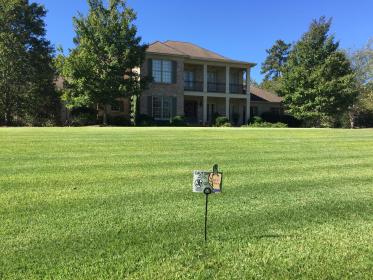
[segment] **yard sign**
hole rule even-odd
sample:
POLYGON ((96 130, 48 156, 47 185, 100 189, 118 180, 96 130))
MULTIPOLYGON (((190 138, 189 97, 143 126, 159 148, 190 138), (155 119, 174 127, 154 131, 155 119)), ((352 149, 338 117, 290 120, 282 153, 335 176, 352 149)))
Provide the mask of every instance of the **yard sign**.
POLYGON ((205 243, 207 240, 207 222, 208 200, 208 195, 212 193, 218 193, 222 192, 222 182, 223 176, 222 172, 218 172, 218 164, 214 164, 212 172, 206 171, 198 171, 198 170, 193 172, 193 192, 200 193, 204 193, 206 198, 205 207, 205 243))
POLYGON ((218 172, 204 171, 194 171, 193 174, 193 192, 201 193, 205 192, 206 189, 210 189, 210 193, 220 193, 222 190, 222 172, 218 172))

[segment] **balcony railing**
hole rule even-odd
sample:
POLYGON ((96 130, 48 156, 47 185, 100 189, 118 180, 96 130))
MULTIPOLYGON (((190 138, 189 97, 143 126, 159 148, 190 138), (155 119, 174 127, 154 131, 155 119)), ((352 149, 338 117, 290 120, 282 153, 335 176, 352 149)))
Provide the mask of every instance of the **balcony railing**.
POLYGON ((231 82, 230 87, 230 93, 237 94, 245 94, 246 92, 246 90, 243 84, 232 84, 231 82))
POLYGON ((203 91, 203 82, 201 81, 184 81, 184 90, 189 91, 203 91))
POLYGON ((216 83, 208 82, 207 85, 207 91, 210 92, 225 92, 226 90, 226 84, 224 83, 216 83))

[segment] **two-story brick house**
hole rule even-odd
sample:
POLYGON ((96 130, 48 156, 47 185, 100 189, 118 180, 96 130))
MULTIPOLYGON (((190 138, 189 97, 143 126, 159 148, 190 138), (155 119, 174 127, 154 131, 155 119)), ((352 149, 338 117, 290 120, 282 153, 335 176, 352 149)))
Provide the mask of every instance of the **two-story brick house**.
MULTIPOLYGON (((168 120, 177 115, 184 116, 189 124, 206 125, 212 124, 212 120, 218 115, 225 116, 233 123, 238 125, 246 123, 250 117, 267 112, 279 113, 282 109, 281 98, 276 95, 252 86, 250 88, 250 70, 257 64, 249 62, 233 60, 220 55, 190 43, 175 41, 157 42, 149 45, 146 54, 146 59, 140 70, 141 75, 153 77, 153 81, 149 85, 148 89, 141 94, 139 102, 139 113, 150 116, 157 120, 168 120)), ((118 103, 107 108, 109 115, 130 118, 130 104, 128 98, 118 100, 118 103)))
POLYGON ((281 97, 252 87, 254 93, 250 94, 250 69, 256 65, 255 63, 233 60, 225 57, 190 43, 174 41, 158 42, 151 43, 147 51, 146 61, 141 69, 141 74, 153 77, 153 81, 140 97, 140 113, 151 116, 159 120, 166 120, 177 115, 185 116, 189 123, 202 124, 210 124, 214 116, 219 115, 225 116, 237 124, 246 123, 250 116, 257 115, 266 111, 276 111, 281 109, 281 97))

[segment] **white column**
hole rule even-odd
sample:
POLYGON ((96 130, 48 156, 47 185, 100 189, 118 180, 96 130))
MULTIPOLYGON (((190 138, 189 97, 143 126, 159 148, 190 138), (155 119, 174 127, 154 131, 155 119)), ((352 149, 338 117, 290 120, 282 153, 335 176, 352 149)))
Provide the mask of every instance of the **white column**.
POLYGON ((230 99, 227 95, 226 100, 226 111, 225 109, 226 116, 229 120, 230 118, 230 99))
POLYGON ((203 124, 206 125, 207 123, 207 97, 206 92, 203 97, 203 124))
POLYGON ((250 117, 250 108, 251 102, 250 85, 250 67, 247 67, 246 72, 246 120, 243 122, 247 123, 250 117))
POLYGON ((207 90, 207 81, 208 77, 207 70, 207 64, 204 64, 203 67, 203 90, 206 94, 207 90))
POLYGON ((226 84, 226 91, 225 89, 226 94, 229 94, 230 88, 230 67, 228 66, 226 66, 226 80, 225 78, 226 84))

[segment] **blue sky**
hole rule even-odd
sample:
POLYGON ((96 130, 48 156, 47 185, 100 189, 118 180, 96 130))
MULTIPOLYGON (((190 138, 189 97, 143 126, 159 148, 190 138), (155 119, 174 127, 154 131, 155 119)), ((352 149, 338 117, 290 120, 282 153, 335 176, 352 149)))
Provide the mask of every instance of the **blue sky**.
MULTIPOLYGON (((308 1, 294 0, 233 0, 227 1, 214 0, 127 0, 128 4, 138 13, 137 23, 138 31, 144 42, 148 43, 158 40, 177 40, 191 42, 231 58, 259 63, 252 71, 252 77, 259 82, 262 78, 260 71, 260 65, 264 60, 266 56, 265 50, 271 47, 276 39, 282 39, 288 42, 295 42, 306 31, 312 19, 317 18, 323 15, 333 18, 332 32, 340 42, 342 48, 361 48, 373 35, 373 0, 312 0, 308 1)), ((85 0, 37 0, 37 2, 44 4, 48 11, 46 20, 48 33, 48 37, 54 45, 62 45, 65 50, 74 46, 72 40, 74 36, 72 18, 79 11, 86 13, 87 5, 85 0)))

